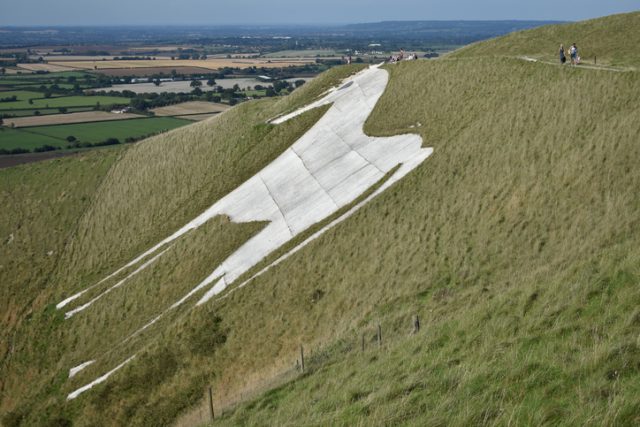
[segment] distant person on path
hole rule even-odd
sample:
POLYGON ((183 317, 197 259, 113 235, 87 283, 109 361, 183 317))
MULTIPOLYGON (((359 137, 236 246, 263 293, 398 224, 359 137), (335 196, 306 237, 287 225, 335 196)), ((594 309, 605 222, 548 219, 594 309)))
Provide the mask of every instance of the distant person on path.
POLYGON ((565 64, 566 63, 566 59, 564 45, 562 44, 561 43, 559 52, 560 62, 561 64, 565 64))
POLYGON ((570 49, 571 64, 575 66, 578 62, 578 49, 575 43, 573 43, 570 49))

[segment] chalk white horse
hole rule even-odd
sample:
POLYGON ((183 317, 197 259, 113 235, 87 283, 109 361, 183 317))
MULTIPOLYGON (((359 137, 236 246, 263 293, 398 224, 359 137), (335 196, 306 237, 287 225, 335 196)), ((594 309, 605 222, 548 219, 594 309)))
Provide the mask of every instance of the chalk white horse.
MULTIPOLYGON (((93 287, 152 256, 126 277, 90 301, 66 313, 67 318, 85 309, 112 290, 125 284, 129 278, 143 270, 159 258, 170 243, 189 231, 199 227, 216 215, 227 215, 234 223, 265 221, 269 224, 241 246, 182 298, 170 307, 175 308, 200 290, 210 287, 197 304, 201 304, 221 292, 238 278, 275 250, 302 232, 355 200, 396 166, 401 165, 375 194, 375 196, 423 162, 433 151, 429 148, 422 148, 422 138, 413 134, 382 138, 369 137, 363 133, 363 125, 383 93, 388 81, 388 73, 379 66, 373 66, 344 81, 340 87, 332 89, 321 99, 297 111, 272 121, 275 125, 282 123, 308 110, 328 104, 333 104, 324 116, 302 137, 270 164, 230 193, 222 198, 180 229, 97 283, 93 287)), ((58 308, 62 308, 84 294, 90 287, 58 303, 58 308)))
MULTIPOLYGON (((129 278, 141 271, 161 257, 169 244, 189 231, 197 228, 216 215, 228 215, 233 222, 267 221, 268 225, 242 245, 190 291, 150 322, 137 331, 135 335, 157 321, 168 311, 178 307, 198 291, 208 288, 197 304, 202 304, 221 292, 264 258, 297 235, 354 201, 398 165, 393 174, 371 194, 255 275, 260 274, 297 251, 332 227, 341 222, 419 165, 432 153, 432 148, 422 148, 421 137, 411 134, 382 138, 367 137, 363 132, 363 125, 384 91, 388 81, 388 73, 377 66, 365 70, 346 80, 341 87, 331 90, 321 99, 295 112, 274 120, 275 124, 282 123, 308 110, 327 104, 332 104, 329 110, 309 131, 269 165, 177 231, 91 287, 59 303, 59 309, 82 296, 87 290, 117 275, 125 269, 140 264, 133 272, 90 301, 66 313, 67 318, 87 308, 97 300, 118 287, 125 285, 129 278)), ((110 371, 66 396, 69 401, 101 383, 132 360, 133 355, 110 371)), ((70 376, 94 362, 90 361, 71 369, 70 376)), ((251 278, 235 288, 239 288, 250 282, 251 278)))

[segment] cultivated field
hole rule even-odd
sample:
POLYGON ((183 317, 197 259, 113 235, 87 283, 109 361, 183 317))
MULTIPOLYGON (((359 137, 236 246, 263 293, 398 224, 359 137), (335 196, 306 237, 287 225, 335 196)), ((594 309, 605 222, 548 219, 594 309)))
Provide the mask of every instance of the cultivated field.
POLYGON ((147 67, 133 68, 111 69, 101 69, 95 70, 95 72, 112 77, 132 76, 137 77, 154 75, 159 74, 171 75, 172 71, 174 70, 179 74, 187 75, 194 74, 205 74, 210 72, 211 70, 205 68, 182 66, 176 66, 174 67, 147 67))
MULTIPOLYGON (((0 92, 0 98, 7 98, 15 96, 17 100, 8 102, 0 102, 0 109, 5 109, 5 106, 14 106, 15 103, 21 101, 27 101, 31 99, 43 98, 45 96, 40 92, 36 92, 20 90, 12 90, 0 92)), ((0 80, 6 84, 11 83, 22 83, 22 81, 14 80, 0 80)))
POLYGON ((32 104, 27 99, 10 102, 6 102, 0 103, 0 110, 29 109, 49 108, 70 107, 77 107, 94 106, 99 103, 102 106, 115 104, 120 105, 127 105, 131 102, 129 98, 109 96, 63 96, 48 98, 44 98, 42 94, 38 93, 38 98, 32 98, 32 104))
MULTIPOLYGON (((98 91, 103 90, 107 91, 111 90, 118 91, 128 90, 139 94, 148 93, 161 93, 165 92, 172 93, 187 93, 193 90, 190 79, 182 81, 175 81, 163 82, 158 86, 152 83, 118 84, 108 87, 92 89, 98 91)), ((232 89, 236 84, 242 89, 249 87, 252 88, 258 85, 265 87, 273 85, 254 78, 226 78, 224 79, 216 79, 215 86, 210 86, 206 85, 207 79, 199 80, 203 85, 199 88, 203 91, 209 91, 214 90, 217 85, 225 89, 232 89)), ((284 80, 288 82, 294 83, 299 80, 307 82, 313 78, 293 78, 284 80)), ((208 72, 208 70, 200 70, 203 72, 208 72)))
POLYGON ((63 141, 57 138, 52 137, 48 135, 35 134, 16 129, 0 127, 0 149, 9 150, 20 148, 29 150, 46 145, 57 147, 63 146, 63 141))
POLYGON ((31 71, 44 71, 53 72, 70 71, 74 69, 73 67, 67 66, 62 63, 57 64, 45 63, 26 63, 24 64, 16 64, 21 69, 31 71))
MULTIPOLYGON (((94 56, 88 55, 50 55, 46 56, 38 55, 30 55, 29 58, 32 59, 37 59, 41 57, 48 62, 54 62, 77 61, 93 61, 112 60, 119 55, 98 55, 94 56)), ((170 60, 170 56, 166 56, 146 55, 146 54, 142 56, 149 56, 153 57, 157 59, 163 59, 170 60)))
POLYGON ((17 128, 23 127, 67 124, 93 122, 108 121, 140 118, 144 116, 129 113, 123 114, 118 114, 102 111, 88 111, 65 114, 56 114, 4 119, 7 126, 13 126, 17 128))
POLYGON ((157 116, 174 116, 183 115, 204 114, 219 113, 225 111, 230 108, 228 105, 201 101, 194 101, 161 107, 151 110, 157 116))
POLYGON ((98 122, 61 125, 40 126, 20 129, 26 132, 49 136, 65 142, 68 136, 74 136, 78 141, 95 143, 103 141, 109 138, 118 138, 121 142, 130 137, 138 137, 166 131, 191 123, 189 121, 168 117, 159 117, 157 118, 148 118, 132 119, 108 122, 98 122))
POLYGON ((263 54, 263 58, 310 58, 318 56, 321 57, 340 57, 344 54, 339 53, 332 49, 317 49, 313 50, 311 49, 309 50, 288 50, 275 52, 264 55, 263 54))
POLYGON ((279 60, 275 59, 271 60, 261 59, 231 59, 215 58, 204 60, 125 60, 109 61, 74 61, 52 62, 45 65, 57 65, 65 67, 70 67, 89 70, 118 69, 158 67, 177 67, 181 66, 205 68, 211 70, 215 70, 227 67, 234 68, 264 67, 267 68, 278 68, 290 66, 300 66, 314 61, 310 60, 293 60, 283 59, 279 60))
MULTIPOLYGON (((36 111, 41 115, 61 114, 58 108, 19 109, 13 110, 3 110, 0 106, 0 114, 8 114, 14 117, 23 117, 32 116, 36 115, 36 111)), ((67 113, 79 112, 86 111, 92 111, 94 110, 93 106, 86 106, 82 107, 67 107, 67 113)), ((12 119, 10 118, 6 118, 5 122, 12 119)))
POLYGON ((10 150, 18 148, 30 150, 47 145, 62 149, 70 145, 66 138, 73 135, 78 143, 89 143, 93 144, 102 142, 110 138, 115 138, 124 143, 127 138, 139 138, 163 132, 192 123, 194 121, 170 117, 158 117, 156 118, 135 118, 124 120, 67 124, 34 126, 11 129, 12 128, 0 127, 0 149, 10 150))

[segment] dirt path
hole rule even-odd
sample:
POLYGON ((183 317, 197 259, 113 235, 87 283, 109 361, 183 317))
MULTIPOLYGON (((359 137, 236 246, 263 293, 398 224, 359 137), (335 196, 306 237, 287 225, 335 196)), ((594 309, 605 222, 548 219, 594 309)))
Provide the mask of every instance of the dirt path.
MULTIPOLYGON (((572 67, 579 69, 584 69, 604 71, 617 72, 633 72, 638 70, 632 67, 623 68, 607 66, 603 66, 583 64, 577 65, 565 64, 565 66, 572 67)), ((550 65, 562 65, 555 62, 542 60, 526 56, 521 56, 516 58, 528 62, 536 63, 540 63, 550 65)))

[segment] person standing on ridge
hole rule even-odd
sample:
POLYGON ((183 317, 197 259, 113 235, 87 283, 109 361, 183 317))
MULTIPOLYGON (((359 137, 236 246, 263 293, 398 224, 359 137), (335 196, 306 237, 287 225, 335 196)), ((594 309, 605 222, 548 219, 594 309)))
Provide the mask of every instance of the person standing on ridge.
POLYGON ((561 43, 559 52, 560 62, 561 64, 565 64, 566 63, 566 59, 564 45, 562 44, 561 43))

